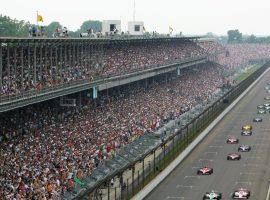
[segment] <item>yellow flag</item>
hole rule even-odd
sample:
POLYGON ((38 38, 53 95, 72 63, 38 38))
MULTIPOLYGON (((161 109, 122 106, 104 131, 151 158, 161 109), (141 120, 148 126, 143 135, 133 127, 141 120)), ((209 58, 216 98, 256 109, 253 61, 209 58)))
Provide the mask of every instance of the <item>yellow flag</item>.
POLYGON ((43 22, 43 19, 41 15, 37 14, 37 22, 43 22))

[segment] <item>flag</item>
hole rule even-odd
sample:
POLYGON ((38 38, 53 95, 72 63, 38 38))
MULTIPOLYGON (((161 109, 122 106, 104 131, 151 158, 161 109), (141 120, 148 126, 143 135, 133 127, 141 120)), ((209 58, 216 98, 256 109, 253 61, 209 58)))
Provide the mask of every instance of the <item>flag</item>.
POLYGON ((74 178, 74 182, 78 184, 82 187, 85 186, 85 183, 80 180, 76 175, 74 178))
POLYGON ((173 32, 173 28, 171 27, 169 27, 169 32, 173 32))
POLYGON ((37 14, 37 22, 43 22, 43 17, 41 15, 37 14))

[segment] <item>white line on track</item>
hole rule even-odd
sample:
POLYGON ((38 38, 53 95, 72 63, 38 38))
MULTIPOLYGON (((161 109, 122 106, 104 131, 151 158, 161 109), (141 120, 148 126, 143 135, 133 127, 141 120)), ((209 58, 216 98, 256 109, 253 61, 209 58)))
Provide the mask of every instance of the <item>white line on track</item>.
POLYGON ((251 151, 256 152, 263 152, 267 150, 263 149, 254 149, 251 151))
POLYGON ((217 139, 219 138, 213 140, 217 141, 216 142, 226 141, 226 139, 217 139))
POLYGON ((258 164, 247 163, 243 165, 246 167, 249 166, 254 166, 258 167, 258 164))
POLYGON ((199 162, 207 161, 212 162, 214 160, 210 159, 199 159, 199 162))
POLYGON ((253 184, 249 181, 245 181, 241 182, 236 181, 235 184, 235 185, 242 184, 248 185, 252 185, 253 184))
POLYGON ((270 200, 270 178, 268 181, 269 185, 267 194, 266 199, 266 200, 270 200))
POLYGON ((200 176, 185 176, 184 179, 189 178, 196 178, 200 179, 200 176))
POLYGON ((240 172, 240 175, 254 175, 258 173, 252 172, 240 172))
POLYGON ((211 148, 223 148, 223 146, 208 146, 211 148))
POLYGON ((190 188, 191 189, 195 187, 199 187, 198 186, 188 185, 177 185, 176 188, 190 188))
POLYGON ((270 139, 270 138, 257 138, 254 140, 258 141, 262 140, 263 141, 269 141, 270 139))
POLYGON ((204 154, 218 154, 218 152, 204 152, 204 154))
POLYGON ((192 167, 192 169, 199 169, 201 167, 192 167))
POLYGON ((259 156, 248 156, 245 158, 250 159, 261 159, 261 157, 259 156))
POLYGON ((183 197, 172 197, 168 196, 168 197, 165 198, 167 199, 186 199, 183 197))

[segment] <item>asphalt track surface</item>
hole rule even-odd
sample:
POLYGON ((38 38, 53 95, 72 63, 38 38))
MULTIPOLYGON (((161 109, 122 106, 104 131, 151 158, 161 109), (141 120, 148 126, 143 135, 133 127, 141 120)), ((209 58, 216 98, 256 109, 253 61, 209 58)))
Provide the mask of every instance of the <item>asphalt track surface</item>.
POLYGON ((202 199, 205 192, 213 190, 221 192, 223 196, 222 199, 232 199, 231 195, 234 190, 240 187, 246 188, 251 191, 251 195, 250 199, 255 200, 265 200, 267 195, 270 176, 270 113, 262 114, 257 114, 257 106, 268 101, 263 98, 270 95, 264 88, 270 80, 270 71, 264 75, 264 76, 247 94, 224 118, 208 135, 188 157, 160 184, 144 199, 151 200, 171 200, 175 199, 184 200, 198 200, 202 199), (247 144, 251 146, 251 151, 240 153, 242 157, 239 161, 227 161, 227 154, 237 152, 240 144, 247 144), (241 127, 247 123, 253 125, 253 136, 241 136, 241 127), (214 173, 211 175, 197 175, 197 168, 207 166, 214 168, 214 173), (226 144, 226 139, 230 135, 235 136, 240 139, 238 144, 226 144), (257 116, 261 116, 264 122, 255 123, 252 119, 257 116))

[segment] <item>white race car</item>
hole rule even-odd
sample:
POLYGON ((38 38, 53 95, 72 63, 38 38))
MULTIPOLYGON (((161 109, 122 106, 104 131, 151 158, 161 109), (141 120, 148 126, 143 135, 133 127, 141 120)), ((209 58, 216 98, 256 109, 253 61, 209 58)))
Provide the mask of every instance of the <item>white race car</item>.
POLYGON ((266 100, 270 100, 270 96, 267 96, 263 98, 266 100))
POLYGON ((249 199, 250 195, 250 191, 246 189, 240 188, 236 190, 235 190, 232 195, 233 199, 249 199))
POLYGON ((241 159, 241 155, 237 153, 232 153, 227 155, 227 160, 240 160, 241 159))
POLYGON ((238 149, 239 152, 249 152, 251 149, 252 148, 248 145, 243 144, 239 146, 238 149))
POLYGON ((210 191, 212 192, 206 192, 203 197, 203 200, 218 200, 222 199, 222 193, 214 191, 210 191))
POLYGON ((266 110, 264 109, 259 109, 257 113, 260 114, 266 114, 266 110))
POLYGON ((263 119, 259 117, 255 117, 253 120, 253 122, 262 122, 263 120, 263 119))

